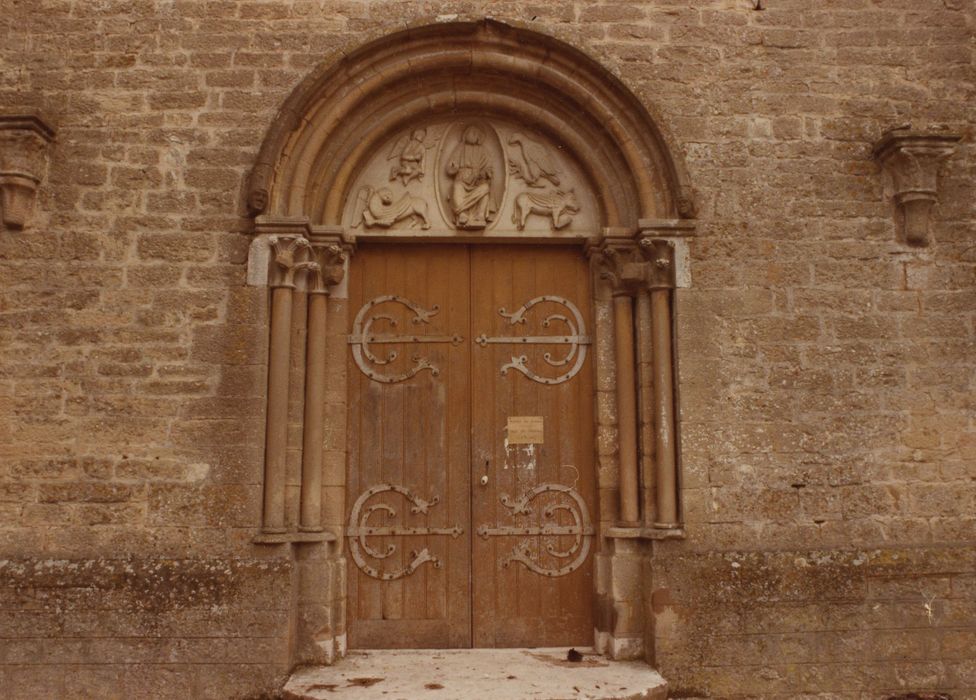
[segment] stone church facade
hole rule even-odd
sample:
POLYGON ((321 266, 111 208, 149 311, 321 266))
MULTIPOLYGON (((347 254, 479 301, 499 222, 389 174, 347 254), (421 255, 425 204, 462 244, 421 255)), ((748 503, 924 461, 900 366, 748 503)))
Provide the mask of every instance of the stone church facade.
POLYGON ((0 686, 8 697, 257 697, 274 691, 298 664, 333 664, 351 649, 588 646, 610 659, 644 660, 666 677, 672 697, 895 698, 913 693, 976 698, 976 253, 973 133, 974 6, 966 0, 727 0, 578 3, 171 0, 12 2, 0 6, 0 354, 0 686))

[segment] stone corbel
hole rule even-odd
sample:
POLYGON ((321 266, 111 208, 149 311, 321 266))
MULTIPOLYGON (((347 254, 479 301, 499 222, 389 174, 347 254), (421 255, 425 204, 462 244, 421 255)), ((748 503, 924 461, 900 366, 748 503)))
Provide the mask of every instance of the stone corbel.
POLYGON ((910 246, 926 246, 929 242, 929 224, 932 205, 938 200, 937 174, 940 164, 955 152, 955 144, 962 138, 956 134, 937 134, 898 129, 887 132, 874 147, 872 155, 890 177, 893 185, 896 210, 896 224, 900 238, 910 246))
POLYGON ((48 147, 55 134, 54 129, 37 114, 0 114, 0 209, 4 228, 22 230, 28 225, 33 208, 37 190, 46 173, 48 147))

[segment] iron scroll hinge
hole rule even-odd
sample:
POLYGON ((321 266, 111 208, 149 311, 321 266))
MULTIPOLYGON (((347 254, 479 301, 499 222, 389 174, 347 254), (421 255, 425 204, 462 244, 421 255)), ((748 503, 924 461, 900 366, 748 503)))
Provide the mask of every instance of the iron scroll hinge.
POLYGON ((510 362, 504 364, 500 369, 501 375, 507 375, 510 369, 516 370, 535 382, 548 385, 560 384, 569 380, 581 370, 586 357, 586 347, 592 344, 592 340, 586 333, 585 322, 579 309, 570 301, 562 297, 551 295, 542 295, 527 302, 514 312, 510 313, 504 308, 499 309, 499 314, 508 319, 509 325, 526 324, 526 315, 533 307, 544 302, 562 305, 569 314, 553 313, 543 318, 542 327, 549 328, 554 321, 564 324, 570 332, 562 335, 522 336, 489 336, 483 333, 476 338, 475 342, 483 348, 491 344, 530 345, 568 345, 570 350, 562 357, 554 359, 551 352, 544 352, 543 359, 550 367, 563 367, 572 363, 569 370, 555 377, 549 377, 538 374, 529 368, 527 355, 513 355, 510 362))
POLYGON ((426 548, 410 552, 410 560, 404 567, 390 571, 383 571, 367 562, 366 556, 378 560, 387 559, 398 550, 395 544, 388 544, 385 550, 377 550, 368 541, 367 537, 398 536, 449 536, 456 539, 465 532, 459 524, 452 527, 415 527, 370 525, 370 518, 377 513, 384 513, 388 519, 396 518, 397 511, 386 503, 378 503, 365 507, 368 500, 382 493, 398 493, 411 503, 410 513, 427 515, 429 509, 440 501, 436 495, 429 500, 422 499, 403 486, 392 484, 379 484, 364 491, 357 499, 352 508, 349 525, 346 530, 351 555, 358 568, 368 576, 384 581, 391 581, 410 575, 425 563, 429 563, 435 568, 441 568, 441 561, 426 548))
POLYGON ((371 314, 374 308, 385 303, 394 303, 407 308, 414 313, 411 324, 429 324, 431 318, 439 312, 439 306, 435 305, 429 309, 398 295, 384 295, 375 298, 364 304, 355 317, 352 333, 347 338, 356 364, 364 374, 374 381, 391 384, 407 380, 427 369, 434 376, 439 376, 439 368, 426 359, 417 355, 413 356, 414 367, 397 374, 385 374, 375 368, 391 364, 399 358, 399 351, 391 350, 383 356, 373 351, 372 346, 396 344, 449 344, 455 347, 464 341, 461 335, 416 335, 373 332, 373 325, 378 321, 384 321, 394 328, 398 325, 398 320, 387 314, 371 314))
POLYGON ((502 566, 507 568, 512 562, 519 563, 534 573, 548 577, 557 577, 567 575, 581 566, 588 556, 592 538, 595 533, 584 501, 580 494, 568 486, 550 483, 537 486, 519 498, 512 499, 505 495, 500 496, 501 503, 510 510, 513 518, 520 515, 527 516, 533 512, 529 503, 542 494, 553 493, 567 497, 569 502, 548 505, 543 511, 543 517, 553 522, 538 526, 480 526, 476 531, 480 538, 517 536, 526 537, 548 537, 571 536, 575 538, 568 549, 562 550, 552 543, 545 545, 546 553, 555 558, 569 561, 559 568, 548 568, 539 564, 539 556, 530 551, 529 543, 524 540, 516 544, 510 554, 503 559, 502 566), (559 525, 554 522, 558 512, 568 513, 573 521, 572 525, 559 525))

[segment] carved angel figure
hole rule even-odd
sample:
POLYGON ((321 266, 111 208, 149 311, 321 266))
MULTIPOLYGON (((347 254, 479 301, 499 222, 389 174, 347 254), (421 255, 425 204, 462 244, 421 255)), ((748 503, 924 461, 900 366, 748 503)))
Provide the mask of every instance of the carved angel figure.
POLYGON ((546 184, 539 180, 547 180, 557 187, 560 183, 558 167, 545 146, 531 139, 520 133, 516 132, 511 135, 508 141, 509 145, 515 146, 517 152, 521 156, 520 160, 509 158, 509 171, 522 179, 531 187, 541 188, 546 184))
POLYGON ((389 188, 374 189, 368 185, 361 188, 358 193, 353 226, 378 227, 387 228, 402 220, 410 218, 413 227, 418 219, 423 229, 430 229, 427 202, 406 192, 394 203, 394 195, 389 188))
POLYGON ((483 144, 484 134, 479 126, 469 125, 464 129, 460 143, 455 147, 449 158, 446 168, 446 173, 454 179, 449 198, 457 227, 464 229, 483 228, 495 218, 497 209, 492 197, 491 182, 494 174, 487 148, 483 144))
POLYGON ((396 159, 397 163, 391 167, 390 180, 393 181, 399 178, 404 186, 414 178, 421 182, 425 173, 425 162, 426 150, 433 147, 436 143, 436 137, 428 141, 426 129, 421 128, 413 130, 409 135, 404 134, 396 141, 387 156, 387 161, 396 159))
POLYGON ((514 204, 512 219, 518 230, 523 230, 529 215, 534 214, 550 217, 554 229, 562 228, 570 224, 575 214, 579 212, 580 206, 574 191, 571 189, 565 192, 557 191, 544 193, 528 192, 523 192, 516 196, 514 204))

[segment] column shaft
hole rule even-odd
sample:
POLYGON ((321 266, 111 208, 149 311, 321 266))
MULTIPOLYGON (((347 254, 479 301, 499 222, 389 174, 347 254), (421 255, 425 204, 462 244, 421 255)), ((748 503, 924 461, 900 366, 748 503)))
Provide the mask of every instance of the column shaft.
POLYGON ((304 423, 303 430, 303 451, 301 485, 300 529, 304 531, 318 531, 322 530, 321 515, 322 467, 323 449, 326 335, 327 308, 328 296, 324 291, 311 291, 309 295, 308 310, 304 423))
POLYGON ((657 509, 655 526, 669 528, 678 526, 677 499, 676 449, 675 444, 672 346, 670 290, 657 288, 651 292, 653 347, 653 360, 654 406, 656 441, 657 509))
POLYGON ((634 351, 634 332, 633 301, 628 295, 617 295, 614 301, 617 412, 619 459, 620 520, 622 525, 635 526, 639 524, 638 490, 636 385, 634 351))
POLYGON ((639 443, 641 497, 640 501, 641 515, 644 525, 650 527, 655 520, 656 508, 655 429, 654 417, 653 343, 652 320, 650 291, 642 288, 637 295, 635 313, 635 324, 637 329, 638 391, 639 443))
POLYGON ((263 531, 267 533, 280 533, 285 531, 285 489, 290 348, 293 287, 289 286, 276 286, 271 290, 271 310, 265 462, 263 531))

